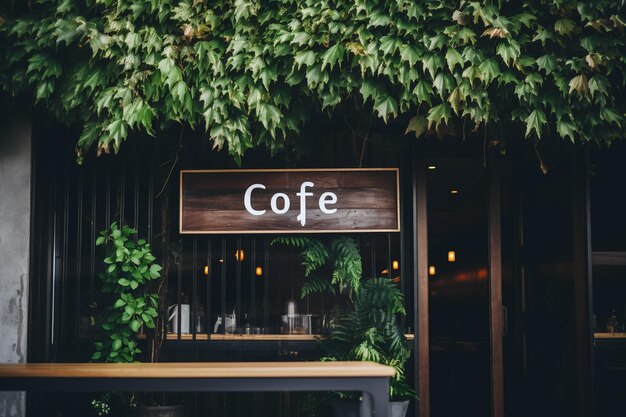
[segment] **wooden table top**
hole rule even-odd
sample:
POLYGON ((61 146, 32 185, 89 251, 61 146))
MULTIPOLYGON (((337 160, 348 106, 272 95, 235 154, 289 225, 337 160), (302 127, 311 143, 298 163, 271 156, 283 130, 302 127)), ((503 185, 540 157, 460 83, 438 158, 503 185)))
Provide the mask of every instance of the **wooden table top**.
POLYGON ((263 378, 336 377, 391 377, 395 375, 395 370, 391 367, 371 362, 337 362, 193 362, 127 363, 42 363, 20 364, 0 364, 0 378, 138 378, 263 378))

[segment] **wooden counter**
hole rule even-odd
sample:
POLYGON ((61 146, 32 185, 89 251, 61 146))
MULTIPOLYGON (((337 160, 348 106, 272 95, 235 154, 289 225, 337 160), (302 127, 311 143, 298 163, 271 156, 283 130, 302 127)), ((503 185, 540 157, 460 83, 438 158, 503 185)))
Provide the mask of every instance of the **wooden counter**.
POLYGON ((307 377, 343 377, 347 375, 354 377, 391 377, 395 375, 394 368, 371 362, 316 362, 226 362, 138 363, 45 363, 19 364, 0 364, 0 378, 120 378, 244 378, 255 378, 262 377, 267 378, 282 377, 294 378, 307 377))
POLYGON ((38 391, 61 392, 130 391, 161 392, 165 391, 188 392, 253 392, 298 391, 304 392, 319 391, 359 391, 371 397, 374 414, 378 417, 389 417, 389 378, 395 375, 395 368, 371 362, 299 362, 283 361, 279 362, 244 362, 120 363, 80 363, 0 364, 0 391, 38 391))

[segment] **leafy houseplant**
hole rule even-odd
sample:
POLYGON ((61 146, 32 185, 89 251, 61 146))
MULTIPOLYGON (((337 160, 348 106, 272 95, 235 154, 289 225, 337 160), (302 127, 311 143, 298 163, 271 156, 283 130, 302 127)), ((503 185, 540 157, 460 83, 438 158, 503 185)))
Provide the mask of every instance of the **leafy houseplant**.
MULTIPOLYGON (((409 352, 404 343, 405 339, 397 320, 399 316, 406 314, 404 306, 402 293, 392 281, 386 278, 362 279, 362 260, 357 242, 349 237, 333 238, 328 245, 319 239, 305 237, 280 237, 273 242, 302 248, 301 256, 307 279, 301 290, 302 299, 309 294, 327 292, 335 294, 345 293, 348 297, 347 305, 338 312, 338 318, 334 323, 329 339, 323 341, 327 355, 321 360, 371 361, 391 366, 396 370, 396 375, 390 384, 390 394, 392 401, 405 400, 417 397, 405 381, 404 367, 409 357, 409 352)), ((339 398, 357 400, 354 395, 339 393, 339 398)), ((354 405, 359 408, 359 402, 354 405)))
POLYGON ((292 237, 280 237, 273 240, 272 244, 280 243, 302 249, 301 253, 302 263, 305 269, 305 275, 307 279, 301 290, 301 298, 314 293, 327 293, 338 294, 345 293, 349 296, 359 288, 362 272, 362 263, 358 245, 354 239, 346 237, 338 237, 331 240, 328 245, 321 240, 307 237, 292 237))
MULTIPOLYGON (((136 361, 136 356, 141 353, 137 341, 137 336, 142 328, 154 329, 159 319, 158 307, 159 301, 159 291, 150 293, 151 285, 160 281, 162 268, 156 261, 149 244, 143 239, 134 240, 137 231, 127 226, 120 227, 114 222, 109 228, 101 232, 96 241, 96 246, 105 246, 104 271, 99 274, 102 284, 102 291, 107 297, 108 306, 101 318, 101 339, 95 343, 95 350, 91 360, 118 363, 136 361)), ((115 414, 116 406, 120 403, 124 406, 132 406, 137 410, 137 399, 134 394, 128 400, 117 393, 106 393, 91 403, 97 415, 101 416, 115 414)))
MULTIPOLYGON (((394 367, 396 375, 390 382, 390 396, 392 401, 405 401, 403 414, 406 412, 407 400, 416 397, 415 393, 405 381, 404 368, 410 354, 404 343, 405 339, 397 321, 398 315, 406 315, 402 294, 395 284, 387 278, 373 278, 362 282, 358 291, 355 292, 349 305, 340 315, 333 328, 330 339, 325 342, 325 348, 328 355, 322 360, 360 361, 371 361, 394 367)), ((344 398, 351 398, 347 395, 340 394, 344 398)))
POLYGON ((106 362, 134 362, 137 354, 141 353, 136 341, 136 336, 142 327, 155 328, 155 320, 158 316, 158 293, 146 293, 146 288, 150 281, 160 278, 161 266, 155 263, 156 258, 152 255, 150 246, 143 238, 135 241, 131 238, 138 232, 128 226, 118 227, 117 223, 113 223, 109 229, 102 231, 96 241, 97 246, 105 245, 105 271, 99 275, 103 283, 102 292, 111 296, 111 306, 107 308, 102 325, 102 340, 95 343, 96 352, 92 355, 92 360, 100 360, 106 362))

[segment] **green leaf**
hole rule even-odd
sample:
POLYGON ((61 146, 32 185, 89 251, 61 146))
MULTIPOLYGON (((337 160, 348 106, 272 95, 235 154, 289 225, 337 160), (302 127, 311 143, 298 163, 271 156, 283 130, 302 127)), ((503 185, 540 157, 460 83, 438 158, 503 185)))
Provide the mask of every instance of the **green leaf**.
POLYGON ((91 358, 93 360, 97 360, 101 358, 102 354, 100 351, 96 351, 98 352, 94 352, 91 358))
POLYGON ((136 320, 132 320, 129 324, 130 329, 134 332, 138 332, 141 326, 141 322, 140 321, 135 319, 136 320))
POLYGON ((542 69, 547 73, 545 74, 549 74, 555 70, 556 66, 556 61, 554 57, 550 54, 547 54, 537 58, 536 62, 538 69, 542 69))
POLYGON ((562 35, 566 36, 573 32, 575 30, 576 26, 574 21, 568 18, 562 18, 558 20, 557 20, 554 25, 554 30, 558 33, 562 35))
POLYGON ((462 56, 456 49, 452 48, 448 48, 446 52, 446 61, 450 72, 454 72, 453 71, 456 65, 459 65, 462 69, 465 61, 462 56))
POLYGON ((458 43, 462 45, 470 44, 474 45, 476 41, 476 34, 471 28, 467 27, 463 27, 456 33, 452 39, 454 43, 458 43))
POLYGON ((118 299, 114 304, 114 308, 117 308, 115 309, 122 307, 126 305, 126 302, 122 299, 118 299))
POLYGON ((500 42, 496 48, 496 53, 503 59, 504 63, 508 66, 516 59, 520 56, 520 48, 518 43, 512 40, 508 40, 506 41, 500 42))
POLYGON ((534 72, 529 74, 525 77, 525 82, 531 85, 534 89, 538 89, 539 88, 537 87, 542 85, 544 80, 539 73, 534 72))
POLYGON ((481 63, 478 67, 479 70, 484 82, 488 84, 500 75, 501 71, 499 66, 495 59, 487 59, 481 63))
POLYGON ((444 72, 438 73, 433 82, 433 86, 437 91, 442 98, 446 92, 450 92, 455 86, 455 82, 453 78, 448 74, 444 72))
POLYGON ((122 278, 118 280, 118 284, 124 287, 126 287, 130 285, 130 281, 125 278, 122 278))
POLYGON ((415 47, 411 45, 402 45, 400 56, 402 61, 407 62, 412 66, 416 64, 421 57, 419 50, 415 47))
POLYGON ((475 66, 470 66, 463 71, 462 76, 463 77, 469 80, 471 85, 473 86, 474 85, 474 81, 475 79, 482 80, 482 75, 479 68, 475 66))
POLYGON ((160 276, 160 272, 162 269, 162 267, 160 265, 156 264, 152 264, 149 269, 151 278, 157 278, 160 276))
POLYGON ((330 66, 331 70, 332 70, 335 64, 340 63, 343 59, 345 52, 345 48, 341 44, 337 43, 328 49, 321 57, 322 61, 321 68, 322 72, 326 67, 326 66, 330 66))
POLYGON ((577 131, 575 124, 568 120, 562 119, 557 119, 557 130, 560 136, 564 139, 569 137, 572 143, 576 142, 575 141, 575 135, 577 131))
POLYGON ((427 131, 427 127, 428 123, 426 117, 419 115, 421 116, 415 116, 410 119, 406 130, 405 135, 411 132, 415 133, 416 138, 418 138, 427 131))
POLYGON ((534 109, 525 121, 526 125, 526 130, 525 137, 529 137, 533 130, 536 132, 537 137, 541 137, 542 128, 546 123, 546 117, 544 112, 538 109, 534 109))
POLYGON ((294 60, 296 63, 298 68, 299 68, 303 65, 307 66, 308 67, 314 64, 317 56, 316 55, 312 50, 304 50, 299 52, 294 56, 294 60))
POLYGON ((450 104, 452 108, 457 115, 460 115, 460 105, 463 100, 464 102, 464 98, 461 93, 459 87, 456 87, 449 96, 448 101, 450 104))
POLYGON ((112 344, 112 350, 116 351, 119 350, 122 345, 122 344, 121 340, 117 339, 118 340, 114 340, 112 344))
POLYGON ((605 96, 608 96, 607 83, 607 79, 601 76, 597 75, 590 78, 588 84, 588 88, 593 98, 596 93, 600 93, 605 96))
POLYGON ((322 71, 320 64, 315 64, 307 69, 306 74, 307 85, 311 89, 315 89, 319 86, 325 84, 329 78, 328 73, 322 71))
POLYGON ((175 62, 172 58, 163 58, 158 64, 158 68, 161 74, 161 78, 166 84, 169 88, 173 88, 175 84, 182 80, 182 71, 178 67, 175 62))
POLYGON ((54 89, 54 83, 50 81, 42 81, 38 86, 36 92, 36 99, 37 101, 41 100, 46 99, 51 96, 52 93, 54 89))
POLYGON ((105 243, 106 239, 104 236, 101 236, 96 239, 96 246, 99 246, 105 243))
POLYGON ((434 94, 431 84, 424 80, 420 80, 415 89, 414 90, 414 94, 417 96, 419 104, 425 102, 431 105, 431 98, 434 94))
MULTIPOLYGON (((275 106, 271 104, 265 103, 260 103, 257 107, 257 115, 259 119, 263 125, 267 130, 273 130, 280 122, 282 115, 279 109, 275 106)), ((151 276, 152 274, 152 267, 151 269, 151 276)))
POLYGON ((383 55, 392 55, 399 49, 402 44, 401 40, 391 35, 384 36, 380 38, 380 49, 383 53, 383 55))
POLYGON ((607 122, 616 124, 619 127, 621 127, 623 118, 618 114, 615 110, 605 106, 600 111, 600 115, 602 119, 602 120, 607 121, 607 122))
POLYGON ((136 280, 132 280, 131 279, 130 284, 131 289, 136 290, 139 285, 139 284, 136 280))
POLYGON ((398 103, 392 96, 386 96, 381 99, 376 101, 374 107, 380 117, 382 117, 385 122, 386 123, 390 115, 395 117, 398 113, 398 103))
POLYGON ((452 111, 449 103, 445 102, 434 107, 429 110, 427 118, 428 122, 428 129, 432 128, 434 126, 438 126, 443 120, 447 123, 449 119, 452 115, 452 111))
POLYGON ((371 13, 370 12, 369 18, 370 16, 369 25, 371 27, 381 27, 390 25, 392 22, 391 18, 379 10, 377 10, 371 13))
POLYGON ((435 75, 438 70, 443 68, 444 64, 444 58, 437 54, 432 54, 427 56, 422 60, 422 64, 424 72, 428 71, 428 72, 433 80, 435 77, 435 75))

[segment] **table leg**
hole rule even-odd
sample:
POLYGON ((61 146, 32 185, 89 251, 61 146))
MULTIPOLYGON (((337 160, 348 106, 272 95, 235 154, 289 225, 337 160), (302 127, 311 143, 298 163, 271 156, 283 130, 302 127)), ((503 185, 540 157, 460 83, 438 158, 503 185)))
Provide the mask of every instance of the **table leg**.
POLYGON ((364 395, 369 395, 372 401, 373 413, 374 417, 389 417, 389 384, 388 379, 372 381, 368 384, 369 386, 367 391, 364 391, 364 395))

